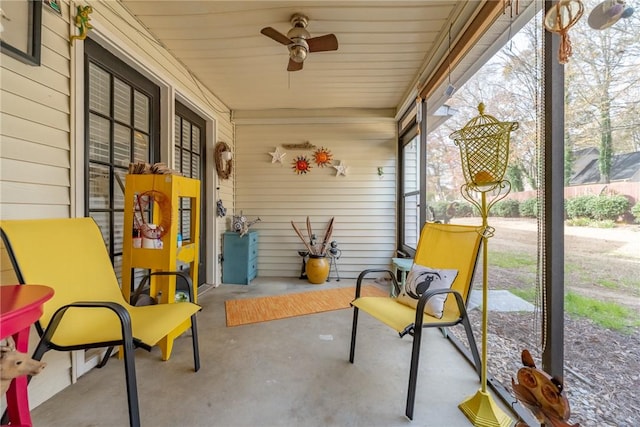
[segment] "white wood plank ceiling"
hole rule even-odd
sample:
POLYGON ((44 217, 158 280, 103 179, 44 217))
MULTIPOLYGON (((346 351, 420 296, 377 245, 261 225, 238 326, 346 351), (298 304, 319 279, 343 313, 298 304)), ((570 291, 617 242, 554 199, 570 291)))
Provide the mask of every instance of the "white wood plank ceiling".
MULTIPOLYGON (((398 109, 415 94, 416 86, 424 83, 443 61, 450 49, 449 41, 455 43, 484 5, 484 1, 237 1, 166 1, 120 0, 123 5, 178 59, 232 110, 364 108, 398 109), (338 51, 310 52, 301 71, 287 72, 289 56, 287 47, 261 34, 261 28, 271 27, 286 35, 291 26, 290 19, 294 13, 302 13, 310 18, 307 28, 312 38, 331 33, 338 37, 338 51)), ((467 54, 454 79, 460 78, 514 22, 513 13, 506 9, 488 33, 489 37, 475 55, 467 54)), ((526 9, 532 0, 519 0, 520 13, 526 9)))

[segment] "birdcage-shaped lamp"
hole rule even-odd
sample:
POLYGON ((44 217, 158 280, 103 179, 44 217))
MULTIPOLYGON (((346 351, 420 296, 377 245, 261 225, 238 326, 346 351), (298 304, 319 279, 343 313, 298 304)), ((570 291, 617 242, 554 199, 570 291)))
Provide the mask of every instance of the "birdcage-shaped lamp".
POLYGON ((508 162, 510 133, 518 128, 518 122, 500 122, 494 117, 484 113, 485 105, 481 102, 478 106, 479 115, 471 120, 461 129, 449 135, 460 149, 461 160, 465 181, 470 188, 478 191, 485 192, 493 189, 503 180, 508 162))

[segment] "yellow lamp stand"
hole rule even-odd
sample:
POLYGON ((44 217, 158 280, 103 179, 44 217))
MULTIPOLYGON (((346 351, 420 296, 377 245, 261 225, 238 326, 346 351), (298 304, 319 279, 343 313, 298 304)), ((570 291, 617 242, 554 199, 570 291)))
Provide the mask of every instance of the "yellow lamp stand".
POLYGON ((459 405, 460 409, 475 426, 490 427, 498 426, 503 427, 511 426, 513 422, 510 417, 499 408, 490 395, 486 391, 478 390, 475 395, 471 396, 459 405))
POLYGON ((479 116, 471 120, 461 129, 451 134, 451 138, 460 149, 462 167, 466 183, 461 186, 461 193, 464 198, 477 208, 481 216, 484 230, 483 241, 482 340, 481 388, 475 394, 458 405, 461 410, 474 425, 480 427, 509 427, 513 422, 510 417, 499 408, 487 390, 487 357, 488 303, 488 239, 493 236, 495 229, 488 226, 487 220, 491 207, 509 193, 511 186, 509 182, 503 179, 508 163, 510 132, 518 128, 518 122, 502 122, 484 113, 485 106, 481 103, 478 107, 479 116), (491 200, 487 202, 487 194, 491 195, 491 200), (476 200, 478 192, 481 197, 480 201, 476 200))

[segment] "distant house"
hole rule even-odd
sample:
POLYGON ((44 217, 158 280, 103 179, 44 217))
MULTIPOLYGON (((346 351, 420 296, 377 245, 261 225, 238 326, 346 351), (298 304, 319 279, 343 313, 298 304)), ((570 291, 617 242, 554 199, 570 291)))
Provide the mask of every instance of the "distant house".
MULTIPOLYGON (((601 177, 598 164, 598 159, 599 151, 595 148, 588 148, 574 151, 574 172, 568 184, 572 186, 600 183, 601 177)), ((610 182, 640 182, 640 151, 630 153, 613 155, 612 160, 610 182)))
POLYGON ((572 182, 574 178, 589 167, 593 162, 597 167, 597 161, 599 154, 599 150, 593 146, 589 148, 583 148, 575 150, 572 153, 573 161, 571 178, 570 182, 572 182))

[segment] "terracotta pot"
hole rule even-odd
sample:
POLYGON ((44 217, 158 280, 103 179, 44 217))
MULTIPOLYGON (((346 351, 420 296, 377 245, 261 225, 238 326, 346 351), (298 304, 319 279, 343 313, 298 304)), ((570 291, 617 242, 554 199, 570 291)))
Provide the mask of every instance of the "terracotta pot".
POLYGON ((306 264, 306 271, 307 277, 309 282, 313 284, 320 284, 325 283, 328 277, 329 273, 330 265, 325 255, 309 255, 309 259, 306 264))

